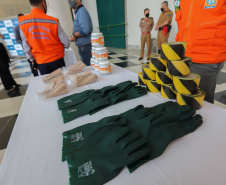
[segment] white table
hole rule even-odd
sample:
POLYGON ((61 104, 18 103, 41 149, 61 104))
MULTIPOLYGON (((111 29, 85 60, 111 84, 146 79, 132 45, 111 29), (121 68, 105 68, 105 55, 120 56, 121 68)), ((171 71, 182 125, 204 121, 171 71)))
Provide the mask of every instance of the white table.
MULTIPOLYGON (((36 94, 37 88, 43 85, 40 77, 32 78, 11 137, 0 170, 0 185, 68 185, 68 170, 66 162, 61 163, 62 132, 84 124, 97 121, 104 117, 119 114, 140 104, 150 107, 168 100, 151 93, 147 95, 137 99, 120 103, 105 109, 91 116, 84 116, 66 124, 63 123, 60 111, 57 108, 57 100, 64 96, 44 100, 36 94)), ((169 145, 163 155, 145 164, 133 173, 129 174, 128 170, 125 168, 118 177, 107 183, 107 185, 226 185, 226 110, 211 104, 204 102, 204 107, 197 112, 203 116, 204 122, 202 126, 193 133, 175 141, 169 145)), ((118 67, 113 64, 113 74, 108 76, 98 76, 98 82, 93 84, 75 89, 71 94, 94 88, 100 88, 109 85, 115 85, 123 81, 128 80, 137 81, 137 74, 118 67)))
POLYGON ((77 61, 75 54, 72 48, 71 47, 67 49, 65 49, 65 57, 64 58, 66 67, 69 67, 75 64, 77 61))

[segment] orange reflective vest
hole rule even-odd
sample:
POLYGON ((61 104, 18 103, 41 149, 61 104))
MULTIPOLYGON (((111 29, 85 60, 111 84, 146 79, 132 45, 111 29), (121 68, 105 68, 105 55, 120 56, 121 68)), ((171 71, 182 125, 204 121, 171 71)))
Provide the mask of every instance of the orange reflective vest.
POLYGON ((29 45, 30 45, 32 53, 35 59, 38 64, 43 64, 52 62, 64 57, 64 47, 60 40, 58 36, 58 19, 55 18, 47 15, 41 10, 37 8, 34 8, 29 15, 21 16, 19 18, 19 25, 25 36, 29 45))
POLYGON ((226 0, 175 0, 176 14, 176 19, 178 26, 178 32, 176 37, 176 41, 183 41, 187 42, 187 46, 186 55, 193 58, 193 62, 198 63, 220 63, 226 61, 226 0))

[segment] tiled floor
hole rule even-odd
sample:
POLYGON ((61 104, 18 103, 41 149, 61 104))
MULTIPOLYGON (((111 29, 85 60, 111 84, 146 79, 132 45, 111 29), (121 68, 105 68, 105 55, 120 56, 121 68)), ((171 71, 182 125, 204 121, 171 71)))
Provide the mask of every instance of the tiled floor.
POLYGON ((4 89, 0 79, 0 165, 5 152, 5 147, 6 149, 9 140, 15 123, 25 94, 31 77, 32 77, 31 71, 28 63, 25 59, 24 61, 20 61, 12 62, 10 69, 11 69, 11 73, 18 84, 21 84, 21 86, 15 90, 14 94, 12 94, 10 98, 4 89))
MULTIPOLYGON (((1 82, 0 83, 0 165, 2 160, 2 159, 15 123, 18 114, 27 88, 30 80, 32 76, 28 62, 25 60, 16 61, 12 63, 11 67, 11 71, 15 80, 21 85, 13 95, 12 97, 9 97, 5 91, 1 82)), ((136 73, 141 71, 142 64, 147 63, 146 57, 143 61, 138 61, 139 55, 139 51, 135 50, 120 49, 112 48, 108 48, 109 52, 109 58, 110 62, 127 69, 136 73)), ((226 109, 226 64, 224 68, 220 74, 218 82, 216 91, 215 104, 226 109)))

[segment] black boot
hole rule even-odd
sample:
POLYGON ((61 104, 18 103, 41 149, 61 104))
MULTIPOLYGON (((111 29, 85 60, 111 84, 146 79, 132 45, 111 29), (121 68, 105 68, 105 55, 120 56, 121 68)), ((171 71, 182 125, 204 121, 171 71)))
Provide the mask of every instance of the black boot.
POLYGON ((158 50, 158 54, 161 54, 161 50, 158 50))

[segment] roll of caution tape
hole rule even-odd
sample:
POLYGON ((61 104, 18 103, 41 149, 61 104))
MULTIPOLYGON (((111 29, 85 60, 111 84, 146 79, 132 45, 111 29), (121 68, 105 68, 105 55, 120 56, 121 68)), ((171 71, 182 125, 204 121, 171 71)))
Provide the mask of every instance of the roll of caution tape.
POLYGON ((177 103, 180 105, 189 105, 190 107, 195 109, 198 110, 202 107, 203 103, 203 102, 205 98, 206 93, 203 90, 199 89, 197 94, 195 95, 189 95, 185 94, 177 93, 177 103))
POLYGON ((141 71, 139 74, 138 72, 138 84, 144 86, 146 86, 146 80, 143 78, 142 73, 141 71))
POLYGON ((147 80, 147 85, 146 83, 147 90, 153 93, 159 93, 161 90, 161 85, 156 82, 157 81, 147 80))
POLYGON ((156 82, 161 85, 172 85, 173 81, 173 76, 169 74, 165 73, 167 72, 158 71, 157 73, 156 71, 156 82))
POLYGON ((197 94, 201 78, 200 75, 194 73, 190 73, 190 74, 183 77, 173 76, 173 89, 179 93, 186 94, 197 94))
POLYGON ((168 43, 163 43, 162 45, 161 58, 167 60, 180 60, 184 59, 185 55, 186 48, 187 44, 186 42, 170 42, 168 43))
POLYGON ((156 55, 156 56, 151 57, 149 65, 150 65, 150 69, 154 71, 166 71, 167 64, 167 60, 161 59, 160 55, 156 55))
POLYGON ((178 93, 173 90, 171 85, 162 85, 161 88, 161 96, 167 99, 176 99, 176 95, 178 93))
POLYGON ((146 64, 142 66, 142 74, 144 79, 149 80, 156 80, 156 72, 151 70, 152 69, 150 69, 148 64, 146 64))
POLYGON ((184 76, 190 74, 190 69, 192 61, 192 58, 186 58, 182 60, 174 60, 168 61, 167 68, 170 74, 174 76, 184 76))

